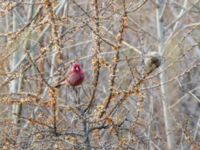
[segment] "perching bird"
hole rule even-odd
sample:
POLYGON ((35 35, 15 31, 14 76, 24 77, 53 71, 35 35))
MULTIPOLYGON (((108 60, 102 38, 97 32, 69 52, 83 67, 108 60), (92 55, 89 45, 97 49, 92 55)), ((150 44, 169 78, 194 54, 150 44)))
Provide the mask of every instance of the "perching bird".
POLYGON ((55 87, 56 88, 60 87, 62 85, 69 85, 73 87, 80 85, 81 85, 84 80, 84 72, 81 68, 80 64, 76 63, 74 64, 73 64, 70 70, 67 74, 65 78, 66 79, 61 80, 55 87))
POLYGON ((146 68, 147 73, 149 73, 153 72, 156 68, 160 67, 162 63, 162 59, 161 55, 157 52, 153 52, 155 51, 151 52, 147 54, 145 59, 144 60, 144 61, 146 68))

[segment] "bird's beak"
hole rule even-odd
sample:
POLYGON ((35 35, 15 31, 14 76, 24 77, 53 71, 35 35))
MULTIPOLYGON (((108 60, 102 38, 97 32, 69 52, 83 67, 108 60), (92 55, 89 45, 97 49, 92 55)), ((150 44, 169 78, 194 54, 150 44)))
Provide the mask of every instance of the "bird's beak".
POLYGON ((79 68, 77 67, 74 69, 77 71, 79 71, 79 68))

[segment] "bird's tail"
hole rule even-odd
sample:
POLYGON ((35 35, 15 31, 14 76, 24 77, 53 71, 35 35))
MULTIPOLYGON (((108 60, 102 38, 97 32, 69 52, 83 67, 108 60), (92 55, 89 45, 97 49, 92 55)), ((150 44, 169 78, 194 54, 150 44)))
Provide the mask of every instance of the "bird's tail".
POLYGON ((60 84, 58 84, 54 86, 54 88, 58 88, 62 85, 60 84))
POLYGON ((53 87, 55 88, 59 88, 63 85, 66 84, 65 81, 61 81, 63 82, 60 82, 53 87))

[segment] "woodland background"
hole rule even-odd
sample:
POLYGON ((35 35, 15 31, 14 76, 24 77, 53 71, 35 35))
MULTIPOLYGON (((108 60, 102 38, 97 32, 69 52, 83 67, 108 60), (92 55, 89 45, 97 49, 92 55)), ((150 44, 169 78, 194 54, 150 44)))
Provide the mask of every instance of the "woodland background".
POLYGON ((107 150, 122 149, 145 150, 173 150, 177 149, 184 150, 200 150, 200 66, 200 0, 42 0, 0 0, 0 132, 0 149, 35 149, 39 150, 52 149, 102 149, 107 150), (60 78, 64 77, 73 62, 80 62, 86 74, 84 83, 79 87, 74 88, 65 86, 58 89, 53 87, 60 78), (162 59, 162 65, 147 75, 144 61, 152 51, 158 52, 162 59))

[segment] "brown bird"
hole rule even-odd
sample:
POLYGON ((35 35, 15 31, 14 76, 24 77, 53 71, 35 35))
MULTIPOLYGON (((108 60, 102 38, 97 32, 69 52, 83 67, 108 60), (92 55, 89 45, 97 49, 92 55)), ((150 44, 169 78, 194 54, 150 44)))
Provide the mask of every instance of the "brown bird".
POLYGON ((84 71, 81 69, 80 64, 76 63, 74 64, 73 64, 70 70, 67 74, 65 78, 66 79, 61 80, 55 87, 56 88, 60 87, 62 85, 69 85, 73 87, 77 86, 82 84, 84 80, 84 71))
POLYGON ((150 52, 146 55, 146 59, 145 57, 144 62, 146 66, 146 70, 147 74, 152 73, 155 69, 159 68, 162 64, 162 59, 161 55, 157 52, 153 51, 154 52, 150 52))

